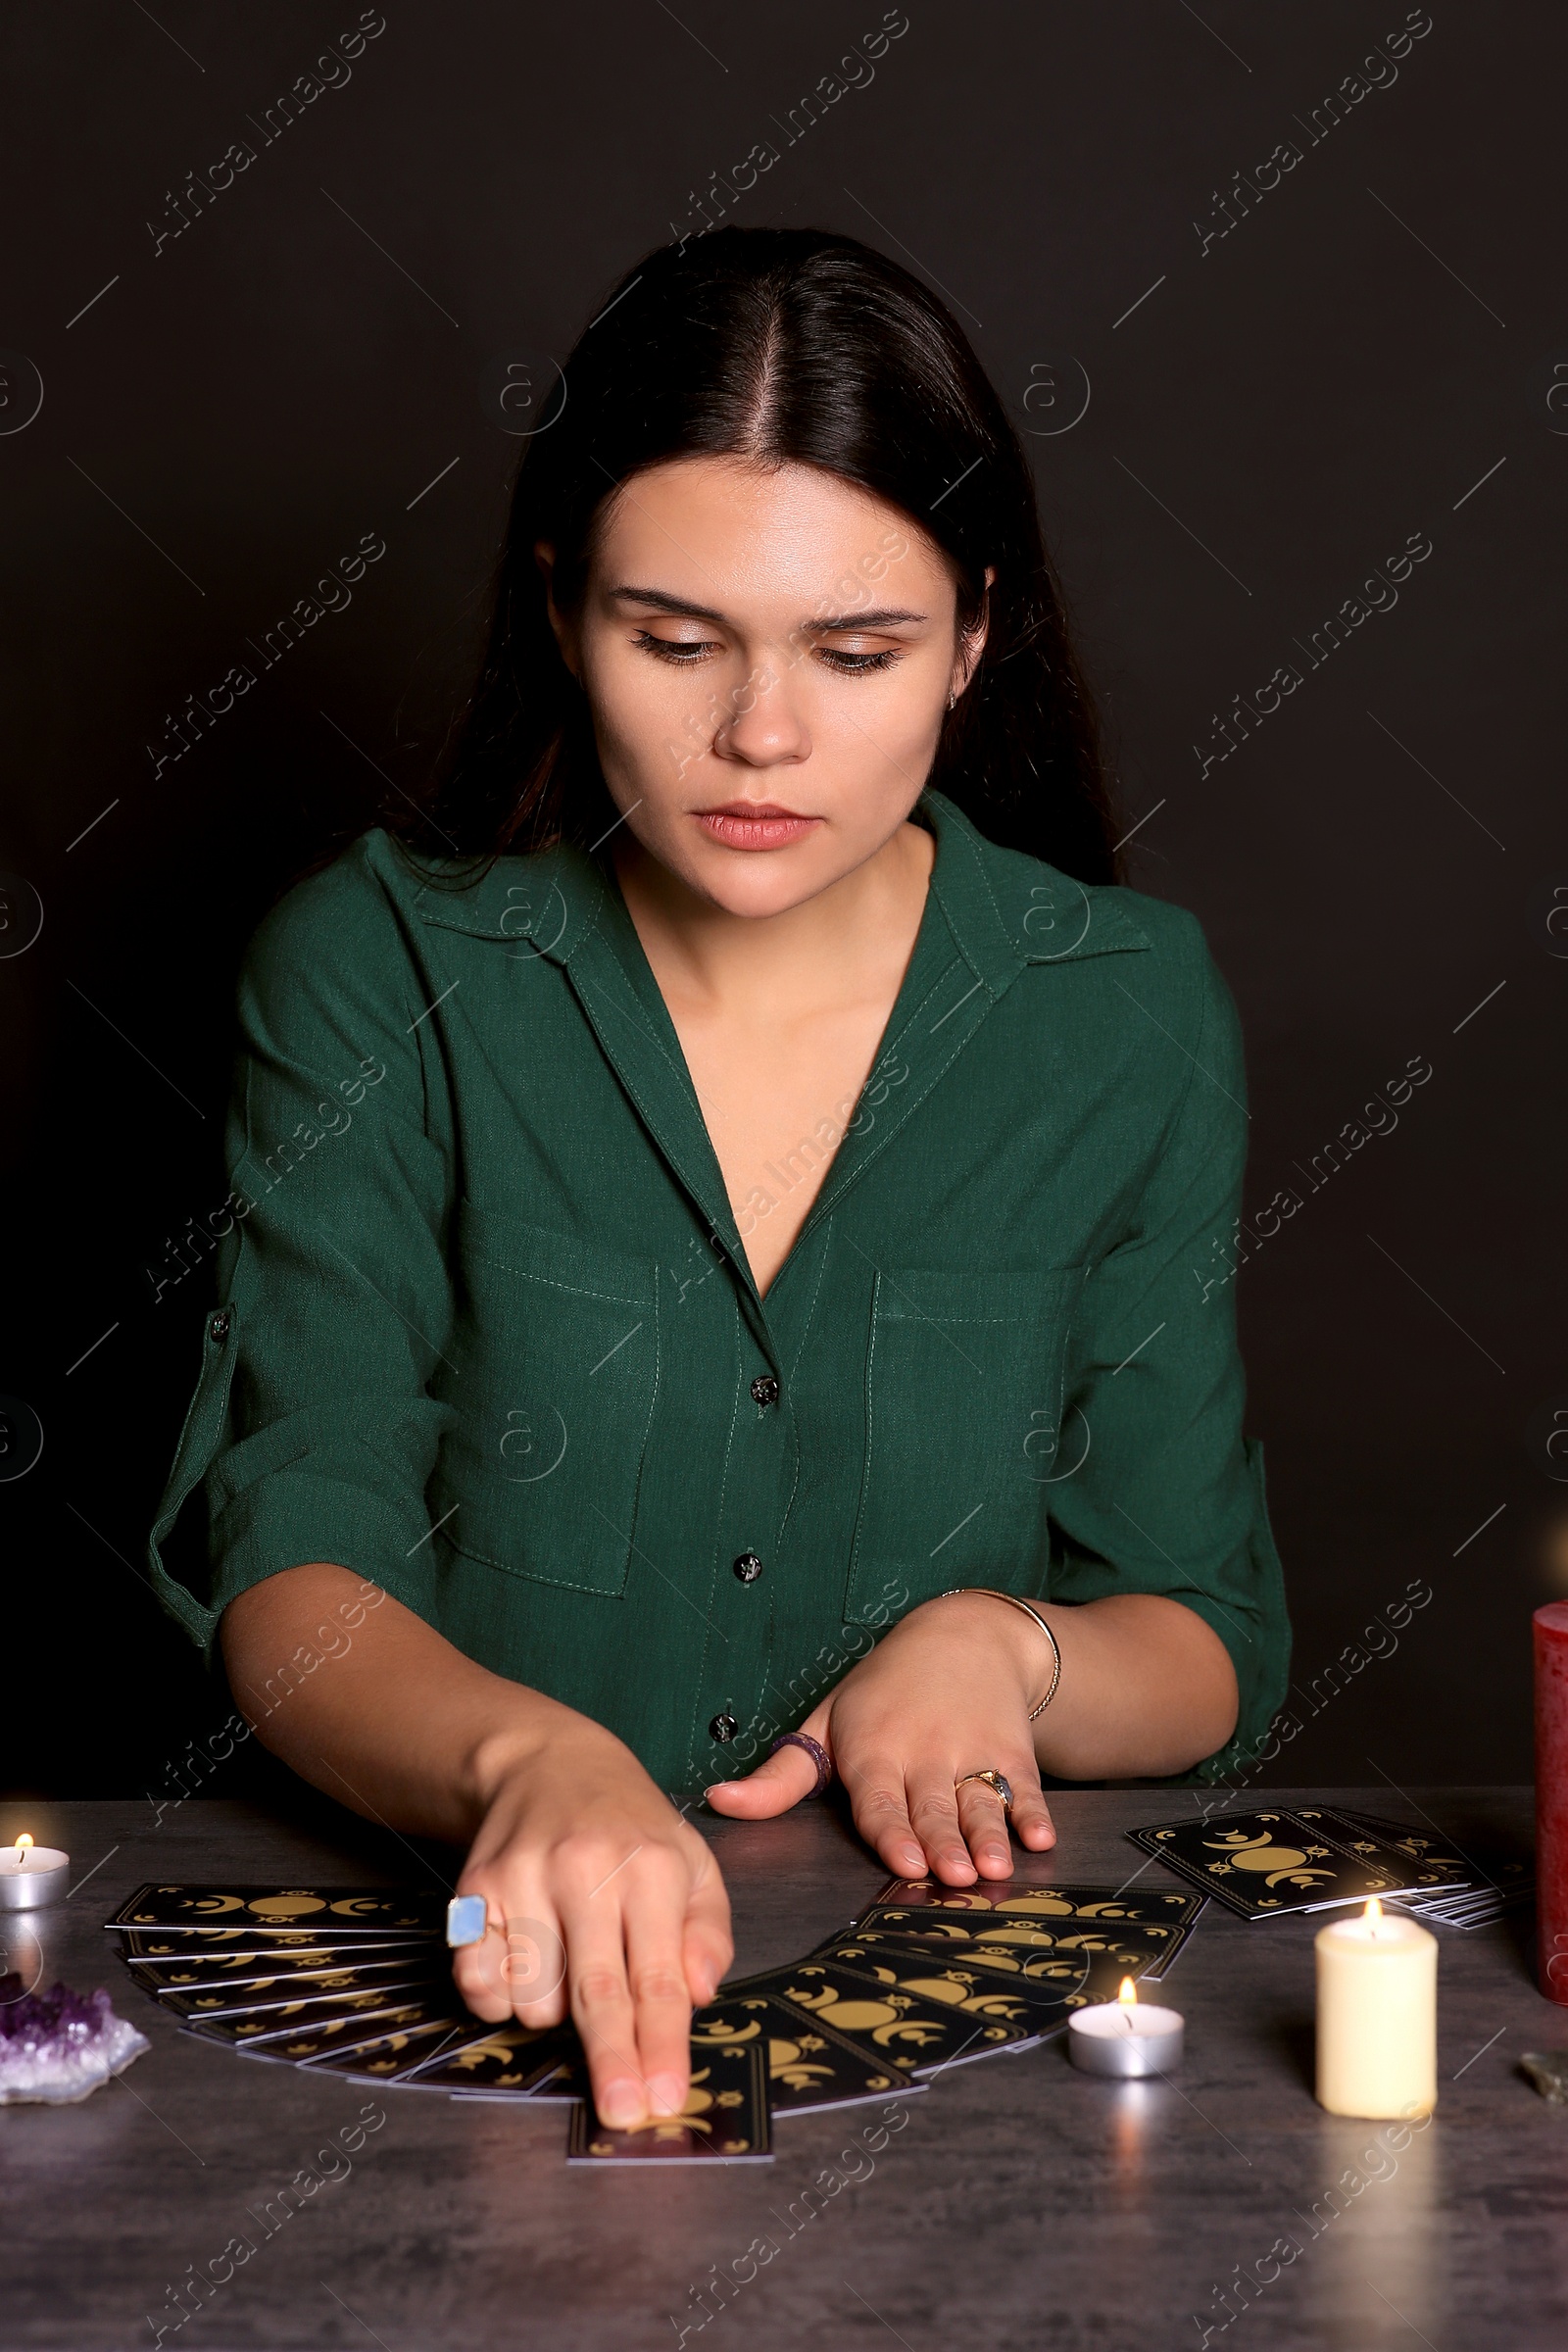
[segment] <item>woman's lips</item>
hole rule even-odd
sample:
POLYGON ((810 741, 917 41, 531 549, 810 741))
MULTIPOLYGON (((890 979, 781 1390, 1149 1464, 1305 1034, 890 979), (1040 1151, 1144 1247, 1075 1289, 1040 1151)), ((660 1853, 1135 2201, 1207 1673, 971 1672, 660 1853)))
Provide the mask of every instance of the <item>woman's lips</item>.
POLYGON ((820 820, 771 804, 733 804, 720 808, 692 812, 710 838, 731 849, 746 851, 774 850, 801 840, 820 820))

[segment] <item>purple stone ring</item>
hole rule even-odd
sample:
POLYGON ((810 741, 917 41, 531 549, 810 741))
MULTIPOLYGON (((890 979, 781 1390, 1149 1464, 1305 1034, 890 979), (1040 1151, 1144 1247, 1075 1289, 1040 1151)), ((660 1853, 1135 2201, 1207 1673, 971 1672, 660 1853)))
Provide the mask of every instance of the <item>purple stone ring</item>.
POLYGON ((803 1732, 791 1732, 774 1740, 768 1751, 771 1756, 787 1745, 797 1745, 808 1754, 815 1765, 817 1777, 815 1788, 809 1792, 813 1796, 821 1795, 833 1778, 833 1766, 826 1749, 812 1737, 803 1732))

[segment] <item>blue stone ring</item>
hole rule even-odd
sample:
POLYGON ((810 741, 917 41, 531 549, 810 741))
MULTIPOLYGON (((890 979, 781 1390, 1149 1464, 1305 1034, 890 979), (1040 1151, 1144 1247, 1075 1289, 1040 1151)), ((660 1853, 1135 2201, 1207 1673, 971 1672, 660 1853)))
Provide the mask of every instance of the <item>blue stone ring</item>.
POLYGON ((485 1897, 476 1894, 452 1897, 447 1908, 446 1939, 449 1946, 454 1948, 469 1946, 482 1940, 487 1931, 487 1903, 485 1897))

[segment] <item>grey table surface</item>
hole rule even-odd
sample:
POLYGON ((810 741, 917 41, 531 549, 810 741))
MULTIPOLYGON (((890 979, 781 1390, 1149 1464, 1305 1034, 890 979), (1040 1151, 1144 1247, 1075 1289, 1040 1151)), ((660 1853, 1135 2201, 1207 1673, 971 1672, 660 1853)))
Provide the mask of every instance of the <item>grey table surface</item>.
MULTIPOLYGON (((1568 2110, 1547 2105, 1517 2072, 1522 2051, 1568 2045, 1568 2017, 1534 1989, 1525 1921, 1440 1935, 1439 2106, 1429 2129, 1391 2148, 1389 2127, 1329 2118, 1311 2092, 1314 1920, 1248 1924, 1210 1905, 1164 1992, 1189 2020, 1186 2064, 1171 2081, 1118 2085, 1077 2075, 1057 2042, 952 2070, 880 2128, 881 2106, 779 2119, 771 2166, 568 2171, 564 2107, 483 2104, 259 2063, 186 2035, 125 1978, 100 1921, 142 1882, 435 1884, 412 1850, 323 1804, 290 1819, 252 1803, 189 1799, 153 1824, 146 1804, 37 1806, 38 1826, 93 1876, 45 1920, 46 1972, 84 1989, 103 1982, 154 2047, 80 2106, 0 2108, 0 2345, 89 2352, 156 2343, 172 2286, 244 2237, 257 2249, 165 2343, 185 2352, 546 2347, 722 2346, 1130 2352, 1210 2344, 1448 2352, 1568 2345, 1568 2110), (256 2220, 302 2170, 323 2183, 265 2237, 256 2220), (350 2156, 341 2141, 369 2104, 385 2118, 350 2156)), ((738 1973, 795 1958, 863 1906, 886 1876, 832 1809, 809 1805, 774 1824, 706 1823, 735 1902, 738 1973)), ((1140 1861, 1120 1833, 1195 1805, 1192 1791, 1061 1791, 1053 1799, 1060 1839, 1045 1876, 1118 1886, 1140 1861)), ((1528 1789, 1330 1792, 1498 1852, 1528 1847, 1528 1789)), ((1291 1802, 1272 1789, 1232 1803, 1291 1802)))

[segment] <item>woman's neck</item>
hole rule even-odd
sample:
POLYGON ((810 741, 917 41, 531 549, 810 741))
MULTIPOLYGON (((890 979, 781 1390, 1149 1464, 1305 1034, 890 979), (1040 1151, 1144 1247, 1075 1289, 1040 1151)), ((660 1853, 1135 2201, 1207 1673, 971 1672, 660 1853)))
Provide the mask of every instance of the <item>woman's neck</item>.
POLYGON ((934 838, 924 827, 906 820, 873 856, 821 893, 774 916, 739 915, 703 898, 623 831, 613 859, 623 898, 656 979, 672 1010, 677 1002, 710 1014, 721 1007, 741 1016, 786 1007, 797 1017, 833 1010, 869 995, 884 996, 890 971, 902 976, 919 927, 935 854, 934 838))
POLYGON ((765 1296, 803 1228, 870 1073, 918 937, 936 847, 930 833, 906 821, 876 854, 826 890, 778 915, 748 918, 710 905, 634 843, 616 856, 623 896, 674 1027, 759 1293, 765 1296))

